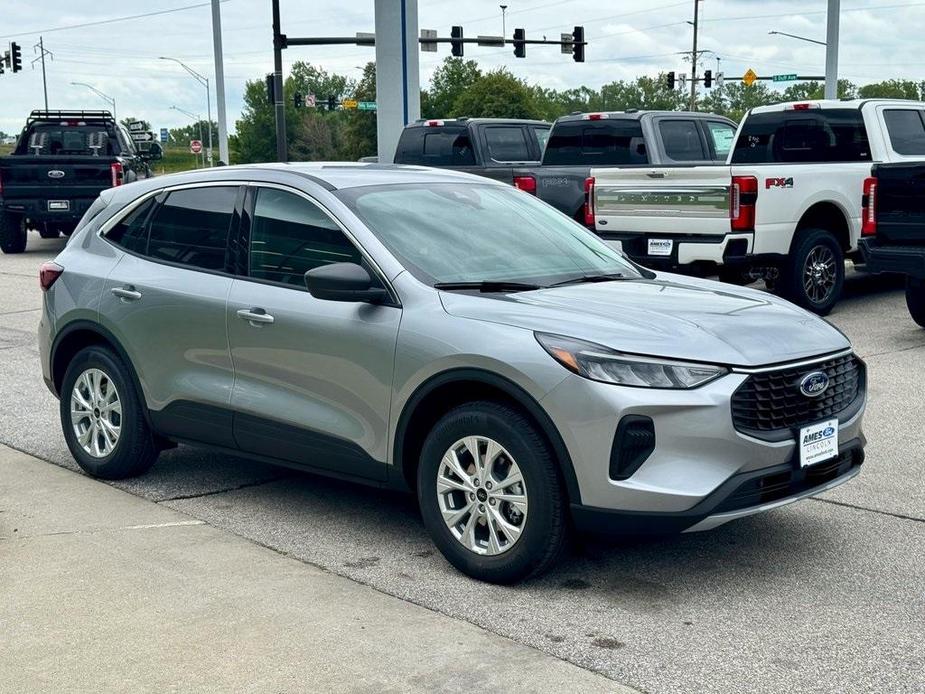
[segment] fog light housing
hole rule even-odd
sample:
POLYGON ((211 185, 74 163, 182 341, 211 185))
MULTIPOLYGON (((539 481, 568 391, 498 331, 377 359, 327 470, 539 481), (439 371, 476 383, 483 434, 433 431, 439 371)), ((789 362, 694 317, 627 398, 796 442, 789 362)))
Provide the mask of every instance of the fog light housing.
POLYGON ((619 422, 613 443, 610 457, 609 476, 611 480, 625 480, 632 476, 648 458, 654 450, 656 441, 653 421, 650 417, 641 415, 626 415, 619 422))

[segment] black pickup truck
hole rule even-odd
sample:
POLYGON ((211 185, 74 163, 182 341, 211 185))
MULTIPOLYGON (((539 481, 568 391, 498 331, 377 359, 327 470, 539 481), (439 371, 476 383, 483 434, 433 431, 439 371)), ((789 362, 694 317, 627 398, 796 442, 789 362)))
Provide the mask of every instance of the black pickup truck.
POLYGON ((160 157, 160 149, 139 153, 126 130, 106 111, 36 111, 31 113, 11 155, 0 158, 0 249, 5 253, 20 253, 26 249, 27 229, 37 229, 43 238, 56 238, 61 232, 69 236, 83 215, 102 190, 147 177, 149 173, 148 161, 160 157))
POLYGON ((862 234, 859 244, 866 263, 865 270, 876 273, 886 272, 906 274, 906 298, 909 311, 916 323, 925 328, 925 162, 874 164, 870 177, 865 181, 862 200, 862 234))

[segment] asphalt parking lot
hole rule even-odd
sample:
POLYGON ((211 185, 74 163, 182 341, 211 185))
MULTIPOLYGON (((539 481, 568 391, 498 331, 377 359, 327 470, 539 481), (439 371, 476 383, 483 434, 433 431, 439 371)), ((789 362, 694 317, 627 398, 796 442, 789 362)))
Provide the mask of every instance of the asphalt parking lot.
MULTIPOLYGON (((411 498, 182 447, 165 453, 147 476, 114 485, 299 559, 565 659, 645 692, 925 692, 925 333, 908 316, 898 281, 852 274, 847 297, 829 319, 849 336, 869 367, 870 399, 865 429, 870 444, 861 477, 822 496, 760 516, 731 523, 711 532, 645 541, 585 542, 551 574, 522 586, 505 588, 475 582, 454 571, 432 547, 411 498)), ((26 254, 0 258, 0 442, 76 471, 60 431, 56 402, 42 384, 35 336, 42 296, 37 285, 37 265, 56 254, 64 240, 44 241, 31 233, 26 254)))

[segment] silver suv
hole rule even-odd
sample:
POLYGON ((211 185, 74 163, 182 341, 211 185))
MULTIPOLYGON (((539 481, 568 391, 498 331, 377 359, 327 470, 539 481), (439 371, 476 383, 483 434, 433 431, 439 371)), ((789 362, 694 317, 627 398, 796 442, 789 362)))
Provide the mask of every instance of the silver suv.
POLYGON ((859 474, 864 444, 865 367, 841 333, 819 318, 767 293, 642 269, 597 239, 590 231, 521 190, 465 174, 413 167, 332 164, 232 167, 152 179, 103 192, 57 259, 40 269, 45 301, 39 333, 45 382, 59 398, 64 438, 82 469, 107 480, 144 473, 164 448, 180 443, 203 444, 234 454, 417 493, 424 522, 436 545, 455 567, 482 580, 511 583, 549 567, 561 553, 569 528, 633 532, 702 530, 832 488, 859 474))

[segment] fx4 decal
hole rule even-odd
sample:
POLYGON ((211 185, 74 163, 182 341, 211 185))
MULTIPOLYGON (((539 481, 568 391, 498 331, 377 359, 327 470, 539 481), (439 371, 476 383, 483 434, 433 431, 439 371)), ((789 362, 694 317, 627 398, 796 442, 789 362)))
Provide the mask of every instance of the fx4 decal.
POLYGON ((792 176, 787 178, 767 178, 765 181, 765 185, 766 189, 775 188, 793 188, 793 180, 792 176))

